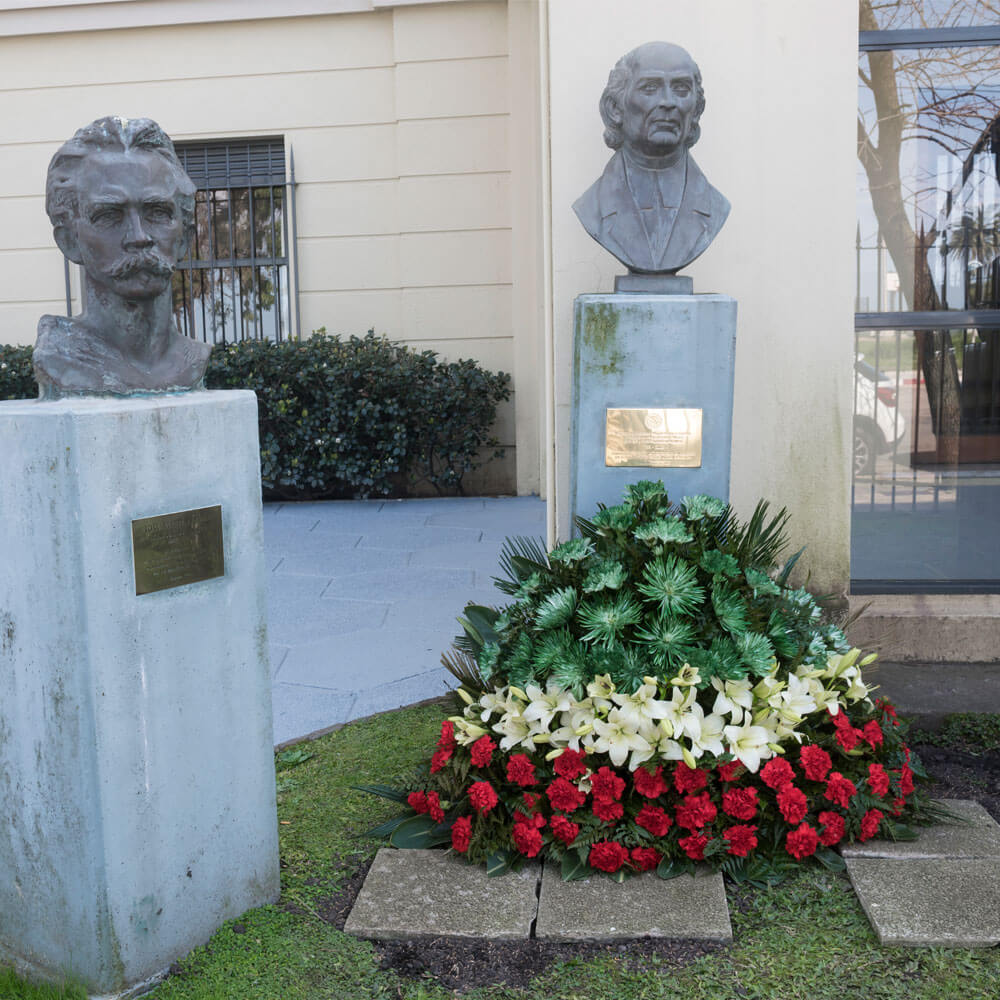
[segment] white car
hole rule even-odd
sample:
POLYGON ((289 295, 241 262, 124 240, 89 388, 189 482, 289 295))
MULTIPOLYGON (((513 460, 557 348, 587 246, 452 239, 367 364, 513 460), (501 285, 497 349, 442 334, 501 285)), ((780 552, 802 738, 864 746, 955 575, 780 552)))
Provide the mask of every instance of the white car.
POLYGON ((896 387, 891 377, 883 372, 878 372, 859 355, 855 365, 855 388, 853 448, 853 476, 874 474, 877 455, 894 451, 906 433, 906 420, 898 410, 896 387))

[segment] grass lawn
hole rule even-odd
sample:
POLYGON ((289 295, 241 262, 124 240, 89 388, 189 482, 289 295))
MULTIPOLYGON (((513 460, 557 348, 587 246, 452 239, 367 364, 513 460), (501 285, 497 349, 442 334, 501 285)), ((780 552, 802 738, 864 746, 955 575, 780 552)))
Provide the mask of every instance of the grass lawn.
MULTIPOLYGON (((393 803, 349 790, 354 783, 390 781, 422 760, 435 742, 446 707, 438 704, 406 709, 354 723, 333 734, 278 756, 277 770, 282 869, 281 903, 258 909, 224 925, 205 946, 189 954, 150 996, 158 1000, 438 1000, 455 996, 429 979, 413 981, 381 969, 375 947, 337 931, 325 918, 324 903, 378 845, 357 835, 398 810, 393 803)), ((1000 993, 1000 949, 908 949, 880 947, 845 877, 809 868, 775 890, 729 892, 735 944, 679 967, 654 956, 617 955, 575 959, 551 966, 526 988, 484 987, 464 995, 472 1000, 653 1000, 671 998, 679 1000, 947 1000, 994 1000, 1000 993)), ((84 991, 33 986, 0 969, 0 998, 14 1000, 83 1000, 84 991)), ((608 882, 610 907, 617 887, 608 882)))

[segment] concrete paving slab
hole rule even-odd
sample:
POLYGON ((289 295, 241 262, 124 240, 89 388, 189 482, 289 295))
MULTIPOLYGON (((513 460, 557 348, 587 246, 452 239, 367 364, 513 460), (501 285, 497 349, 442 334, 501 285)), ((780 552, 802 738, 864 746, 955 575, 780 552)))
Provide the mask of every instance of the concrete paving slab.
POLYGON ((281 666, 289 651, 289 647, 275 644, 269 642, 269 653, 272 681, 276 678, 281 666))
POLYGON ((333 580, 323 594, 323 598, 337 598, 341 597, 387 601, 412 598, 430 593, 449 595, 446 599, 450 601, 455 592, 463 592, 472 588, 475 575, 473 570, 466 569, 396 566, 387 565, 378 571, 353 574, 333 580))
POLYGON ((443 526, 422 526, 419 531, 414 531, 412 527, 372 525, 372 530, 364 534, 358 544, 360 548, 396 549, 406 551, 436 546, 478 542, 482 533, 481 529, 443 526))
POLYGON ((990 947, 1000 942, 1000 859, 884 859, 852 858, 847 861, 847 870, 856 893, 881 943, 887 945, 962 947, 990 947))
POLYGON ((522 534, 527 530, 544 531, 545 517, 543 504, 539 509, 520 507, 513 505, 488 509, 463 509, 431 514, 426 517, 428 525, 476 528, 497 533, 510 532, 522 534))
POLYGON ((447 670, 440 666, 435 669, 357 691, 352 710, 352 718, 361 718, 428 700, 445 696, 457 686, 458 682, 447 670))
POLYGON ((273 738, 276 745, 300 738, 315 732, 360 717, 352 711, 357 698, 354 693, 285 683, 279 681, 272 685, 272 701, 274 734, 273 738))
POLYGON ((440 655, 448 648, 457 629, 450 626, 436 630, 369 628, 291 646, 280 672, 280 679, 287 682, 352 691, 387 683, 440 667, 440 655))
POLYGON ((361 937, 383 939, 405 939, 441 936, 514 940, 528 938, 537 907, 536 889, 539 877, 539 866, 526 866, 522 871, 490 879, 482 867, 469 865, 452 854, 437 850, 398 850, 383 847, 378 853, 345 925, 345 932, 361 937))
POLYGON ((664 881, 652 873, 646 873, 614 886, 601 876, 565 883, 556 866, 546 866, 542 880, 535 936, 541 940, 582 940, 605 941, 628 940, 645 937, 729 942, 733 939, 722 874, 704 870, 695 876, 685 875, 664 881), (608 906, 609 895, 614 893, 614 906, 608 906))
POLYGON ((414 549, 408 565, 447 568, 466 568, 478 571, 488 571, 492 573, 500 573, 499 561, 500 545, 492 542, 464 542, 448 545, 437 545, 424 548, 414 549))
POLYGON ((854 858, 911 859, 955 858, 972 859, 977 858, 1000 859, 1000 826, 980 804, 971 800, 943 799, 939 802, 957 816, 959 821, 919 828, 919 835, 916 841, 895 842, 887 840, 874 840, 842 846, 841 853, 845 859, 854 858))
POLYGON ((329 547, 311 533, 292 546, 286 547, 284 559, 274 568, 278 574, 323 576, 329 579, 364 572, 382 571, 392 567, 400 568, 408 564, 410 553, 395 550, 361 549, 356 548, 340 549, 329 547))
POLYGON ((449 647, 451 637, 460 633, 461 628, 456 619, 470 602, 492 608, 506 603, 505 596, 498 591, 471 590, 456 595, 452 601, 435 596, 397 601, 390 605, 384 626, 390 629, 397 629, 409 627, 443 629, 449 632, 449 647))

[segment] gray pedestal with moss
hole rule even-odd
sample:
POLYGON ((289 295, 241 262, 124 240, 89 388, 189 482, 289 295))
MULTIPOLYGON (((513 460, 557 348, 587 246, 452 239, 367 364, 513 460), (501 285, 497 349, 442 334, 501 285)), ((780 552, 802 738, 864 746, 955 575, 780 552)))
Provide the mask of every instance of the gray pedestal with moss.
POLYGON ((737 302, 732 297, 717 295, 626 293, 581 295, 575 301, 574 366, 572 416, 571 515, 588 517, 596 511, 598 503, 618 504, 627 486, 644 479, 663 480, 672 500, 695 494, 710 494, 728 500, 729 488, 737 302))

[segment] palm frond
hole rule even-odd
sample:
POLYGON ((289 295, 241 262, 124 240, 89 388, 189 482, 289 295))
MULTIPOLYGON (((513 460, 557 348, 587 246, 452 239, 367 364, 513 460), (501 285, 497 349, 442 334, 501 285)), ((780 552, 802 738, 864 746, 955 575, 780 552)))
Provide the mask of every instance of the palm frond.
POLYGON ((477 662, 474 657, 463 650, 454 648, 441 655, 441 663, 459 682, 461 686, 465 688, 471 693, 484 693, 487 689, 487 685, 481 676, 477 662))
POLYGON ((768 569, 775 565, 781 552, 788 544, 785 532, 790 516, 787 508, 783 508, 775 515, 769 519, 770 504, 765 500, 759 500, 748 522, 742 526, 734 524, 729 539, 731 549, 741 564, 768 569))
POLYGON ((546 572, 549 567, 546 549, 542 539, 529 536, 512 536, 505 539, 498 558, 500 568, 507 578, 493 577, 496 586, 505 593, 511 594, 515 593, 523 581, 534 572, 546 572))

